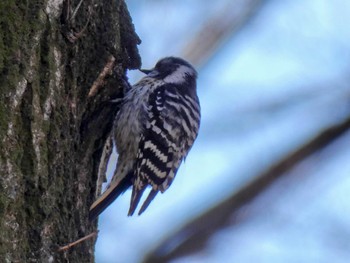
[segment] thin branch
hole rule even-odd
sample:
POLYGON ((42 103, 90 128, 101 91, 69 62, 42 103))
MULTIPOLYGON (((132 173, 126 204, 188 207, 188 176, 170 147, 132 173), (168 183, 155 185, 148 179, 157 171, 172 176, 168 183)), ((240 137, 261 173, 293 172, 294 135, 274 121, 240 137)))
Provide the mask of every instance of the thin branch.
POLYGON ((78 4, 77 6, 73 12, 73 13, 70 18, 71 21, 74 21, 76 15, 81 5, 84 0, 81 0, 78 4))
POLYGON ((107 75, 110 75, 114 66, 115 58, 113 55, 110 55, 107 62, 98 77, 94 82, 90 89, 89 94, 88 92, 88 97, 92 97, 96 95, 99 89, 104 85, 104 81, 107 75))
POLYGON ((191 40, 187 42, 182 52, 183 56, 196 65, 203 65, 217 50, 222 43, 235 33, 244 27, 250 19, 254 16, 265 1, 261 0, 235 0, 233 1, 229 1, 227 5, 223 8, 221 12, 210 18, 208 20, 191 40))
POLYGON ((96 231, 92 233, 71 243, 70 243, 67 245, 63 246, 58 249, 58 252, 65 251, 78 244, 86 240, 93 238, 93 237, 97 236, 99 231, 96 231))
POLYGON ((329 128, 325 130, 308 143, 301 147, 268 170, 227 199, 183 227, 173 235, 168 238, 146 258, 144 262, 167 262, 173 259, 199 251, 205 247, 209 238, 219 230, 231 224, 233 216, 245 205, 250 202, 270 186, 276 179, 288 174, 286 173, 303 160, 328 145, 341 136, 346 132, 350 130, 350 117, 349 117, 341 123, 329 128), (173 244, 178 244, 175 248, 173 244))

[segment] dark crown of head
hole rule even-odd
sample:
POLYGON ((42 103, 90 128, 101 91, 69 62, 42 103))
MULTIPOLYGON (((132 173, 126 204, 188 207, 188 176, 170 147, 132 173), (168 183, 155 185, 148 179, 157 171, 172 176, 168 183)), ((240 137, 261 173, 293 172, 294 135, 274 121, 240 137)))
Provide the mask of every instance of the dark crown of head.
POLYGON ((193 70, 194 76, 195 77, 197 76, 197 72, 196 71, 192 65, 186 61, 180 58, 176 57, 165 57, 157 62, 155 66, 155 69, 161 73, 161 75, 165 76, 170 74, 174 72, 177 68, 181 66, 185 66, 193 70))

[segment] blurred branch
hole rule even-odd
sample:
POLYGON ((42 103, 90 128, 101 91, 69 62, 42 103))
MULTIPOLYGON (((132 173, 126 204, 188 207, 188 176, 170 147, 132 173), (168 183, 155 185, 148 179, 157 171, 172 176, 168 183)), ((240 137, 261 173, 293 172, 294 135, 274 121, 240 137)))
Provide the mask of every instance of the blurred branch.
POLYGON ((169 237, 146 258, 144 262, 167 262, 173 259, 200 251, 206 246, 208 239, 220 230, 232 224, 232 219, 242 206, 246 205, 271 185, 277 179, 286 175, 289 170, 306 158, 330 144, 350 129, 350 116, 344 121, 325 130, 308 143, 304 145, 252 181, 240 190, 227 199, 192 221, 183 227, 173 235, 169 237))
POLYGON ((323 97, 333 98, 332 100, 350 102, 350 92, 348 84, 350 79, 348 78, 349 72, 347 71, 339 78, 334 80, 322 81, 304 86, 297 89, 293 92, 285 92, 262 99, 259 94, 254 97, 244 98, 241 100, 243 101, 242 106, 238 105, 235 105, 236 109, 239 107, 240 111, 236 111, 236 114, 257 113, 269 113, 282 110, 289 106, 304 103, 310 103, 310 100, 320 99, 323 97))
POLYGON ((223 10, 213 17, 208 20, 194 37, 186 46, 182 52, 183 56, 196 65, 199 66, 203 65, 217 50, 220 45, 233 34, 240 30, 253 16, 265 1, 261 0, 235 0, 233 1, 228 1, 227 5, 223 9, 223 10))

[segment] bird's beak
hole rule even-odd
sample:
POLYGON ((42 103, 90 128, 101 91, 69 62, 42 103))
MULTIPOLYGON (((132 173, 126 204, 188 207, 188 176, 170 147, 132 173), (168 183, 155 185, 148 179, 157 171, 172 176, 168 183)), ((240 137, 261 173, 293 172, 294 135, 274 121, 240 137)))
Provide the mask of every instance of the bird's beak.
POLYGON ((139 69, 139 70, 147 75, 153 71, 151 70, 143 69, 139 69))
POLYGON ((149 77, 153 78, 158 76, 159 74, 158 70, 154 69, 146 70, 148 69, 139 69, 139 70, 147 75, 147 77, 149 77))

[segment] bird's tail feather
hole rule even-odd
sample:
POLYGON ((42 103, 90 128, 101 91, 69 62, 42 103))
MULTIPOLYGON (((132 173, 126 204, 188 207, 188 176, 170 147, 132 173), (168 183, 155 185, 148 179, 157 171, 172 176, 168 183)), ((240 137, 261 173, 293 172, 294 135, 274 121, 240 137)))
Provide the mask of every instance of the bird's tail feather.
POLYGON ((141 209, 139 211, 138 215, 141 215, 147 208, 153 199, 154 199, 158 192, 158 190, 156 190, 152 189, 147 198, 142 205, 141 209))
POLYGON ((129 174, 126 176, 120 181, 110 185, 108 189, 91 205, 89 213, 89 220, 91 221, 95 220, 98 216, 100 214, 121 194, 127 190, 132 184, 131 179, 131 174, 129 174))
POLYGON ((137 182, 134 182, 132 192, 130 207, 128 214, 128 216, 132 216, 134 213, 141 198, 143 193, 147 186, 147 184, 140 179, 137 179, 137 182))

